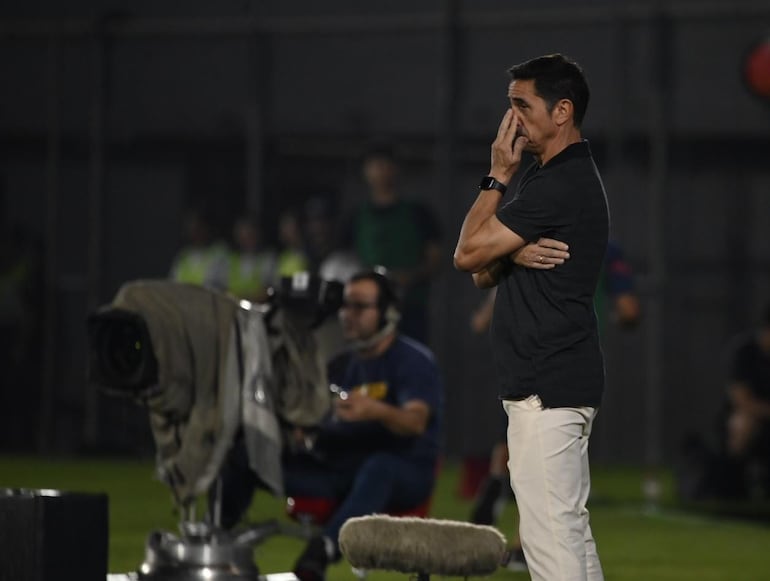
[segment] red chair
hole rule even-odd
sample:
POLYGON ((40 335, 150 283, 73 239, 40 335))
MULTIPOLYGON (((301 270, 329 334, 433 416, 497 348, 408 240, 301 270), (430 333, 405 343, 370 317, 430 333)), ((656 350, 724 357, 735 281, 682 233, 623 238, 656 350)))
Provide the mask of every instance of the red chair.
MULTIPOLYGON (((316 497, 288 497, 286 503, 286 513, 292 519, 304 525, 311 526, 321 526, 328 521, 339 505, 339 502, 335 499, 316 497)), ((385 513, 394 516, 409 516, 423 518, 427 517, 430 511, 432 500, 431 496, 422 503, 412 508, 396 510, 386 509, 385 513)))
MULTIPOLYGON (((339 505, 339 500, 321 497, 287 497, 286 506, 286 513, 293 520, 308 528, 321 526, 327 522, 339 505)), ((408 509, 386 509, 385 513, 394 516, 425 518, 429 515, 432 503, 432 493, 423 503, 408 509)), ((441 458, 436 461, 435 472, 436 480, 438 479, 442 465, 441 458)))
MULTIPOLYGON (((287 497, 286 506, 286 512, 289 517, 300 524, 307 539, 311 537, 312 531, 326 523, 331 517, 339 505, 339 500, 321 497, 287 497)), ((426 518, 429 514, 432 503, 432 494, 423 503, 408 509, 386 509, 386 514, 398 517, 409 517, 426 518)), ((360 580, 365 580, 367 576, 367 570, 353 568, 354 575, 360 580)), ((438 477, 441 464, 440 459, 436 466, 436 476, 438 477)))

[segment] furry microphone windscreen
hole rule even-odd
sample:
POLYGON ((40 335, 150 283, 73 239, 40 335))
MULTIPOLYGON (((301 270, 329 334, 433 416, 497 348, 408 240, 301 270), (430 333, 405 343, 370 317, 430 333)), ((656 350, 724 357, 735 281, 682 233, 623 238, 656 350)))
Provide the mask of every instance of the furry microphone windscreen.
POLYGON ((489 575, 499 567, 505 553, 506 539, 496 528, 457 521, 374 515, 348 519, 339 533, 339 548, 353 567, 369 570, 379 569, 402 572, 464 577, 489 575))

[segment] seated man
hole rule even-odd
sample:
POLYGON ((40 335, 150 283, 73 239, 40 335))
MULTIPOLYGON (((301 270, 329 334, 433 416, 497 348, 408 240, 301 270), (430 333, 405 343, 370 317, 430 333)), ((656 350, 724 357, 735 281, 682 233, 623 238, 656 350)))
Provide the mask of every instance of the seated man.
POLYGON ((736 335, 728 344, 725 355, 725 393, 724 404, 716 419, 717 446, 714 450, 704 437, 696 433, 687 433, 684 438, 676 470, 678 494, 685 501, 718 500, 770 500, 770 303, 767 303, 759 327, 736 335))
POLYGON ((760 328, 741 335, 734 340, 729 358, 727 384, 728 409, 726 416, 725 450, 727 458, 735 468, 735 478, 738 494, 753 497, 765 497, 770 495, 770 303, 766 308, 760 328))
POLYGON ((288 455, 284 468, 285 486, 288 495, 332 498, 339 501, 338 507, 324 527, 321 535, 310 540, 294 567, 295 574, 303 581, 324 580, 326 567, 340 557, 337 541, 340 528, 348 518, 416 507, 428 499, 433 491, 439 447, 442 400, 442 385, 434 357, 424 345, 398 334, 397 325, 399 315, 394 291, 386 277, 376 272, 364 272, 353 276, 346 285, 340 317, 345 337, 350 343, 352 349, 330 362, 329 378, 340 394, 332 412, 317 434, 314 445, 308 452, 288 455))

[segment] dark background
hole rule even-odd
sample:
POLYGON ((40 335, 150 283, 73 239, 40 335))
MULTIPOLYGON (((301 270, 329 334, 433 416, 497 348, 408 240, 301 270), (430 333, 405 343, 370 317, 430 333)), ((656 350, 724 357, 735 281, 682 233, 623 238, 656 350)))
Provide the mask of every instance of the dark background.
POLYGON ((85 382, 85 316, 98 305, 108 302, 124 280, 165 276, 181 240, 182 211, 195 200, 212 201, 221 227, 244 209, 260 211, 268 228, 280 209, 321 193, 346 208, 364 195, 358 157, 372 138, 393 140, 403 164, 403 193, 426 200, 438 214, 445 236, 445 266, 433 289, 431 308, 432 343, 447 382, 448 456, 484 455, 497 434, 499 421, 486 339, 470 335, 467 318, 482 298, 467 276, 452 270, 451 257, 459 226, 488 167, 489 147, 506 106, 507 67, 536 55, 562 51, 582 63, 593 91, 584 129, 602 171, 611 205, 613 237, 622 244, 637 275, 644 319, 634 332, 607 331, 608 390, 591 445, 594 462, 664 464, 675 461, 680 439, 691 430, 710 435, 723 397, 722 354, 730 336, 755 324, 770 291, 770 103, 751 95, 742 81, 742 61, 751 44, 770 35, 770 4, 758 1, 668 2, 390 0, 386 2, 195 0, 185 2, 42 0, 0 6, 0 187, 3 223, 23 228, 43 259, 39 335, 31 378, 2 378, 2 449, 53 453, 113 452, 144 453, 150 448, 143 411, 96 394, 85 382))

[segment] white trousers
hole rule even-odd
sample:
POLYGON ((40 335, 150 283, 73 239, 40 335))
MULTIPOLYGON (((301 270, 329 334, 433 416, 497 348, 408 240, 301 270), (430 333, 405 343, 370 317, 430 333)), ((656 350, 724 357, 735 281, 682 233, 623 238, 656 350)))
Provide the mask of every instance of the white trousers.
POLYGON ((586 507, 590 489, 590 476, 588 456, 588 441, 596 409, 589 407, 565 408, 543 408, 539 396, 531 396, 524 400, 502 402, 508 418, 507 440, 509 452, 509 473, 520 516, 520 537, 531 577, 535 581, 602 581, 603 574, 589 522, 589 513, 586 507))

